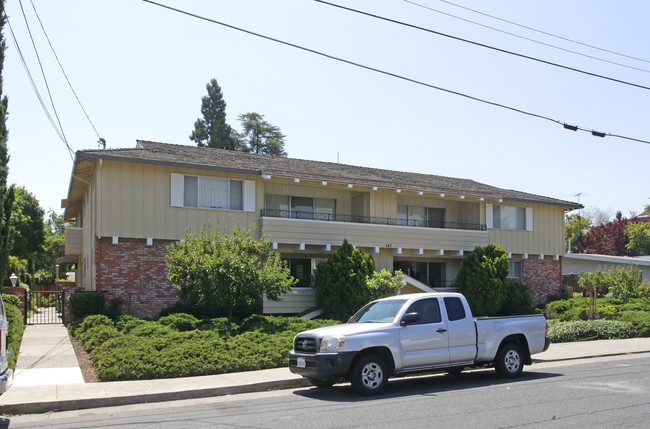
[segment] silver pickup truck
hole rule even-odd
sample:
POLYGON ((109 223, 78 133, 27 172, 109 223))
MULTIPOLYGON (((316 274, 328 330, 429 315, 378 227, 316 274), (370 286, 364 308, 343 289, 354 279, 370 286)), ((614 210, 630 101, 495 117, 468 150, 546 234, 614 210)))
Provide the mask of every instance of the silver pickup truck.
POLYGON ((465 297, 457 293, 423 293, 417 294, 399 295, 370 302, 356 313, 348 323, 301 332, 295 338, 289 357, 289 367, 292 372, 307 377, 312 384, 318 387, 328 387, 337 382, 349 380, 357 392, 368 395, 377 394, 385 388, 388 378, 418 372, 439 372, 460 373, 464 368, 492 365, 501 376, 513 378, 521 374, 524 364, 531 364, 531 355, 548 349, 550 341, 547 335, 547 323, 543 315, 533 315, 502 317, 473 317, 465 297))

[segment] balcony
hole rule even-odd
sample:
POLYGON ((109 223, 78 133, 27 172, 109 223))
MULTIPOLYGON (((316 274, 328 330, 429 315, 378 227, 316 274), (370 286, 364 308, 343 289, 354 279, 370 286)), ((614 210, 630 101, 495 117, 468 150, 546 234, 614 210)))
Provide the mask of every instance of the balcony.
POLYGON ((339 222, 381 225, 433 228, 454 229, 481 231, 487 231, 486 224, 480 224, 457 222, 444 222, 417 220, 412 220, 391 218, 350 215, 320 213, 301 211, 275 210, 273 209, 261 209, 261 217, 269 217, 290 219, 311 220, 330 222, 339 222))
POLYGON ((297 245, 296 249, 307 249, 307 246, 322 246, 326 249, 340 245, 345 238, 353 245, 370 249, 375 253, 380 248, 390 248, 394 255, 439 256, 448 255, 447 251, 457 252, 473 250, 477 246, 484 246, 488 244, 489 235, 485 225, 456 222, 447 222, 436 224, 398 219, 352 215, 335 215, 307 212, 263 209, 261 213, 260 225, 264 234, 271 236, 271 240, 279 245, 297 245))

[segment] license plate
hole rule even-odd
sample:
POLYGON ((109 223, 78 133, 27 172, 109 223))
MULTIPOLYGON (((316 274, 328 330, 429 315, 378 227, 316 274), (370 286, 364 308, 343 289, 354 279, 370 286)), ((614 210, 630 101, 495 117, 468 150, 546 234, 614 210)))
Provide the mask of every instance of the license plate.
POLYGON ((297 367, 300 368, 306 368, 306 361, 304 357, 298 357, 297 360, 297 367))

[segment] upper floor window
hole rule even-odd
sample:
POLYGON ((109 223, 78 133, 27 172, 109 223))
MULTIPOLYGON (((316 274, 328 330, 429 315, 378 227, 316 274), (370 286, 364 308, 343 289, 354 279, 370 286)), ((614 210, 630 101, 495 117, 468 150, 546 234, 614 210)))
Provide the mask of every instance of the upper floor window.
POLYGON ((445 210, 442 208, 436 208, 416 206, 398 205, 398 219, 397 224, 400 225, 419 226, 426 227, 444 227, 444 218, 445 210))
MULTIPOLYGON (((300 214, 307 215, 315 214, 322 215, 336 215, 336 199, 326 198, 319 198, 271 194, 267 194, 265 198, 266 200, 266 208, 270 210, 276 210, 284 212, 295 214, 297 218, 305 217, 300 214)), ((284 216, 282 213, 280 216, 284 216)))
POLYGON ((486 221, 488 228, 527 231, 532 231, 532 224, 533 220, 532 215, 532 208, 526 207, 520 207, 500 205, 496 205, 486 204, 486 221))
POLYGON ((171 195, 171 205, 179 207, 202 208, 229 210, 239 210, 254 211, 254 182, 250 181, 226 179, 200 176, 172 174, 171 195))

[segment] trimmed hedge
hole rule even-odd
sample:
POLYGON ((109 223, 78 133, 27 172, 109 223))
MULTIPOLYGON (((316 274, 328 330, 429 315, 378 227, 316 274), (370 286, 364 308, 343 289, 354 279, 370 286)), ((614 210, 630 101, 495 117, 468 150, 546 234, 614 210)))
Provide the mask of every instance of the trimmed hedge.
POLYGON ((168 378, 205 375, 283 367, 287 364, 288 352, 291 348, 293 337, 300 331, 339 323, 331 320, 310 320, 292 317, 252 316, 228 330, 226 318, 198 319, 191 315, 178 313, 163 317, 157 321, 146 321, 123 315, 115 323, 105 316, 90 316, 70 330, 80 340, 93 361, 98 377, 103 381, 168 378))
MULTIPOLYGON (((7 320, 9 326, 7 340, 7 349, 10 353, 10 357, 8 361, 8 365, 12 370, 15 369, 17 359, 19 352, 25 326, 24 323, 24 316, 22 312, 18 307, 19 306, 13 304, 11 299, 5 300, 5 308, 7 320)), ((3 294, 3 301, 5 297, 3 294)))
POLYGON ((631 323, 611 320, 583 320, 568 322, 560 322, 553 320, 549 320, 549 331, 548 333, 552 343, 568 342, 594 338, 601 339, 622 339, 636 337, 638 332, 631 323))
POLYGON ((70 312, 74 315, 76 319, 82 319, 91 315, 101 314, 104 312, 105 302, 105 297, 103 293, 91 291, 83 291, 81 292, 75 292, 68 297, 68 304, 70 312))

